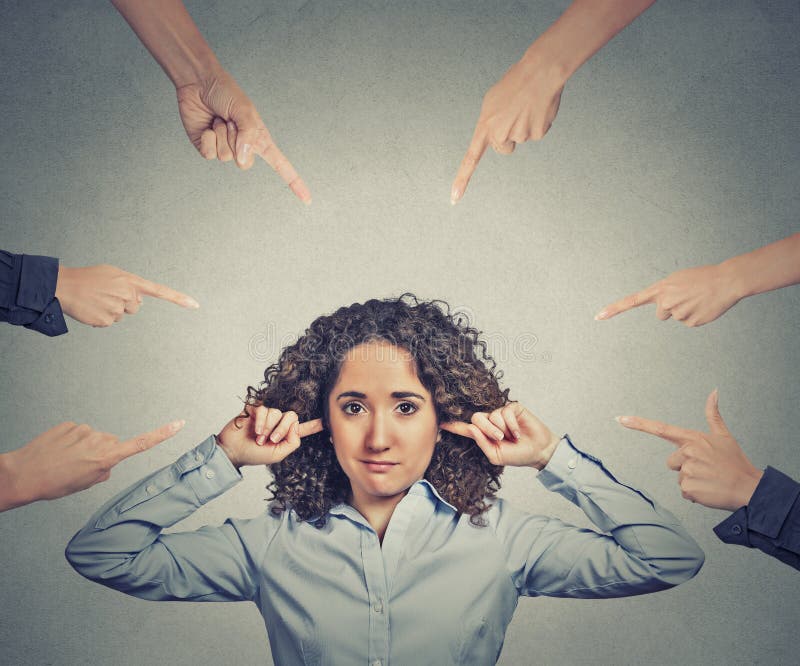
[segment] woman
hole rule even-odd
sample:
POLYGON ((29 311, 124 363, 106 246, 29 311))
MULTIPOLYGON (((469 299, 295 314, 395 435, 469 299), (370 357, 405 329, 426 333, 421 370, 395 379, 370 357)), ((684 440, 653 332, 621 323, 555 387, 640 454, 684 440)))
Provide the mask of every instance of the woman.
POLYGON ((66 558, 85 577, 141 598, 157 600, 254 601, 262 611, 276 664, 488 664, 496 661, 520 594, 591 598, 627 596, 663 590, 692 578, 703 564, 703 553, 675 519, 645 494, 616 480, 598 460, 579 451, 566 436, 559 438, 503 390, 477 331, 433 303, 405 297, 356 304, 319 319, 267 369, 260 390, 250 386, 244 412, 172 465, 139 482, 103 507, 69 543, 66 558), (238 482, 239 466, 268 463, 273 473, 271 509, 258 517, 185 533, 160 533, 238 482), (579 506, 603 533, 572 527, 552 518, 524 513, 495 498, 503 465, 536 467, 541 482, 579 506))

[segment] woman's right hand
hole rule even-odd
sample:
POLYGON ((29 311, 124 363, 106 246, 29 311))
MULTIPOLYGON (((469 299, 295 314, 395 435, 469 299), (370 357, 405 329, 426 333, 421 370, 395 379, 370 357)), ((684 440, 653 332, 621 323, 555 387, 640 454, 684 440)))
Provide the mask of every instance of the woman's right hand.
POLYGON ((298 416, 294 411, 283 412, 273 407, 245 405, 246 417, 239 414, 226 424, 217 437, 217 442, 236 468, 248 465, 270 465, 280 462, 300 446, 301 438, 323 431, 322 419, 315 419, 300 424, 298 416))

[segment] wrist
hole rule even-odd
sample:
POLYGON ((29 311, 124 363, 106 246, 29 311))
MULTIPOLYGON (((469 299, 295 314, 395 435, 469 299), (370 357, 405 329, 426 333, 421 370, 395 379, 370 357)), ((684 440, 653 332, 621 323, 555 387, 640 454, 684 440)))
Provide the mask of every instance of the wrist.
POLYGON ((529 465, 539 471, 541 471, 549 463, 561 439, 558 435, 551 433, 550 443, 541 451, 538 458, 529 465))
POLYGON ((201 85, 208 80, 221 78, 226 72, 212 51, 208 49, 206 53, 201 52, 196 55, 184 55, 184 61, 178 66, 165 65, 165 69, 176 90, 189 85, 201 85))
POLYGON ((542 45, 537 39, 525 52, 519 62, 525 75, 525 80, 530 81, 535 77, 545 81, 546 86, 554 92, 562 89, 574 71, 568 61, 558 49, 553 50, 548 48, 546 44, 542 45))
POLYGON ((228 448, 225 445, 222 441, 219 435, 215 435, 216 444, 223 452, 237 471, 240 471, 241 464, 236 458, 233 452, 228 448))
POLYGON ((76 271, 81 269, 71 268, 59 264, 55 294, 61 306, 63 312, 71 316, 72 304, 76 271))
POLYGON ((717 265, 717 269, 720 275, 720 279, 725 286, 732 298, 738 301, 748 296, 752 295, 747 280, 747 272, 742 265, 743 259, 737 256, 726 260, 717 265))
POLYGON ((4 454, 0 454, 0 512, 27 504, 35 500, 35 498, 26 498, 21 491, 19 475, 17 469, 15 456, 13 451, 4 454))
POLYGON ((739 491, 737 505, 732 511, 744 506, 748 506, 756 489, 762 478, 764 473, 763 470, 754 468, 751 473, 747 475, 739 486, 739 491))

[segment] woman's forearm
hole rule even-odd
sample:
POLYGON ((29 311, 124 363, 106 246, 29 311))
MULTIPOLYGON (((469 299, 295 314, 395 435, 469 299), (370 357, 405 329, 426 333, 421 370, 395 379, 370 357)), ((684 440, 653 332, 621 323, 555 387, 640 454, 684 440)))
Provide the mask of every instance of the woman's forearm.
POLYGON ((791 236, 748 253, 731 258, 719 265, 721 269, 729 273, 731 281, 740 299, 749 296, 800 283, 800 233, 796 233, 791 236))
POLYGON ((564 13, 530 46, 523 58, 532 61, 549 63, 559 74, 563 82, 567 81, 580 67, 618 33, 655 2, 655 0, 574 0, 564 13))
POLYGON ((159 64, 177 88, 199 80, 211 73, 221 69, 220 63, 200 32, 183 4, 180 0, 112 0, 112 3, 122 15, 151 54, 159 64))

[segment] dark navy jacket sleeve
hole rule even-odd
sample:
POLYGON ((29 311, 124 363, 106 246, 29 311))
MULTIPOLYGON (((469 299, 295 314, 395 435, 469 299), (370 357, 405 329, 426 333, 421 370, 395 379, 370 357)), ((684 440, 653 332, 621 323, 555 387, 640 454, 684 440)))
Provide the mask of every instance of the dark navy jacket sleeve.
POLYGON ((22 326, 52 336, 64 334, 68 331, 59 301, 54 297, 58 275, 58 259, 51 257, 17 254, 0 250, 0 321, 22 326))
POLYGON ((772 467, 767 467, 748 505, 739 509, 713 529, 722 542, 757 548, 800 571, 800 484, 772 467))

